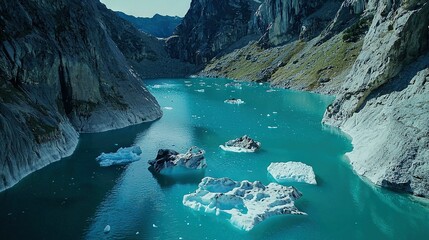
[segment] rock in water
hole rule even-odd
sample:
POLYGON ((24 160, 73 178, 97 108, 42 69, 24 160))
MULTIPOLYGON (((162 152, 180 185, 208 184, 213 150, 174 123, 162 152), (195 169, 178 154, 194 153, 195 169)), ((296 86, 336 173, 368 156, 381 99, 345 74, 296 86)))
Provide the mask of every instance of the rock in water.
POLYGON ((231 98, 232 99, 228 99, 223 102, 230 104, 234 104, 238 105, 246 103, 241 99, 231 98))
POLYGON ((287 162, 285 163, 271 163, 267 169, 268 171, 275 180, 280 183, 289 182, 304 182, 310 184, 317 184, 314 172, 312 167, 300 162, 287 162))
POLYGON ((194 146, 189 149, 185 154, 181 154, 173 150, 167 149, 159 149, 156 159, 149 161, 149 164, 153 167, 156 172, 161 173, 167 173, 166 170, 173 170, 177 168, 194 169, 203 169, 207 166, 206 161, 204 155, 205 151, 194 146))
POLYGON ((243 136, 234 140, 231 140, 225 143, 225 145, 220 145, 220 149, 221 148, 226 151, 239 152, 254 152, 260 148, 261 144, 260 142, 255 141, 246 135, 243 136))
POLYGON ((140 160, 140 156, 142 152, 139 146, 132 146, 134 147, 125 148, 121 148, 115 153, 103 153, 99 156, 96 159, 102 167, 106 167, 114 165, 122 165, 126 164, 140 160))
POLYGON ((266 186, 257 181, 252 183, 246 180, 241 182, 237 182, 227 178, 217 178, 205 177, 199 185, 195 193, 188 194, 183 197, 183 204, 197 211, 216 214, 218 216, 226 217, 232 225, 242 230, 249 231, 257 224, 272 216, 285 214, 306 215, 306 213, 300 211, 294 206, 294 201, 303 195, 293 187, 286 187, 273 182, 266 186))

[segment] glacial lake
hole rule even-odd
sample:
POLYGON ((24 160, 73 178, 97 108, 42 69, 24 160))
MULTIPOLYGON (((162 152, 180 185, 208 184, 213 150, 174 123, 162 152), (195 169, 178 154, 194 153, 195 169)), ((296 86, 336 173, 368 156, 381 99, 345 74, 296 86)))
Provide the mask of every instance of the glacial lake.
POLYGON ((429 205, 416 201, 410 196, 394 193, 367 183, 353 172, 344 154, 353 149, 349 138, 336 130, 322 125, 321 121, 325 108, 333 101, 333 97, 295 91, 272 89, 266 85, 243 83, 239 86, 224 86, 232 81, 222 79, 163 79, 146 81, 149 88, 159 101, 164 111, 164 117, 157 121, 108 132, 95 134, 82 134, 78 148, 71 157, 64 159, 30 175, 14 187, 0 194, 0 239, 232 239, 426 239, 429 235, 429 205), (237 230, 228 221, 214 215, 196 212, 182 205, 183 195, 194 191, 203 176, 227 177, 237 180, 258 180, 265 184, 273 182, 266 170, 270 162, 300 161, 313 167, 317 177, 318 186, 301 183, 291 184, 303 193, 303 197, 297 200, 296 205, 302 211, 306 212, 309 216, 280 216, 269 219, 248 232, 237 230), (205 149, 208 166, 204 173, 178 179, 155 176, 149 171, 147 161, 155 158, 159 148, 170 148, 183 152, 193 145, 205 149), (102 152, 114 152, 120 147, 127 147, 135 144, 143 149, 142 160, 123 167, 101 168, 94 159, 102 152), (262 149, 255 154, 223 152, 218 145, 245 134, 262 143, 262 149), (246 103, 241 105, 230 105, 223 102, 230 98, 242 98, 246 103), (108 223, 111 227, 110 233, 106 234, 102 231, 108 223))

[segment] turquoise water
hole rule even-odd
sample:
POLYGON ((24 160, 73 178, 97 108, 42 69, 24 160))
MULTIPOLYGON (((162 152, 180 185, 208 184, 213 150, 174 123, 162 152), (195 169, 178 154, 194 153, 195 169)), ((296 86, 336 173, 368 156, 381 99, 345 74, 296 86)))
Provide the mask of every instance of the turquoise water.
POLYGON ((242 89, 224 86, 230 81, 219 79, 147 80, 149 87, 164 109, 164 117, 158 121, 109 132, 96 134, 84 134, 75 153, 70 157, 49 166, 29 176, 14 187, 0 194, 0 239, 333 239, 426 239, 429 234, 429 208, 407 196, 394 193, 371 185, 355 175, 344 156, 352 147, 349 139, 334 129, 324 127, 320 124, 324 109, 334 98, 315 94, 283 90, 271 91, 269 87, 243 83, 242 89), (282 216, 273 218, 257 226, 251 232, 244 232, 236 229, 228 222, 213 215, 194 212, 181 204, 183 195, 194 191, 202 176, 229 177, 235 180, 258 180, 266 184, 272 181, 266 170, 270 162, 299 161, 312 165, 317 176, 318 185, 294 184, 304 195, 296 204, 300 210, 307 212, 309 216, 282 216), (203 174, 176 179, 154 176, 148 169, 147 160, 155 158, 158 148, 172 148, 181 152, 194 145, 205 149, 208 167, 203 174), (129 146, 133 144, 140 145, 143 151, 142 160, 123 167, 100 168, 94 160, 101 152, 114 152, 121 146, 129 146), (252 154, 223 152, 218 146, 226 141, 244 135, 249 135, 262 143, 262 151, 252 154), (232 97, 243 99, 247 103, 240 106, 225 104, 224 100, 232 97), (111 227, 111 232, 104 235, 103 230, 108 223, 111 227))

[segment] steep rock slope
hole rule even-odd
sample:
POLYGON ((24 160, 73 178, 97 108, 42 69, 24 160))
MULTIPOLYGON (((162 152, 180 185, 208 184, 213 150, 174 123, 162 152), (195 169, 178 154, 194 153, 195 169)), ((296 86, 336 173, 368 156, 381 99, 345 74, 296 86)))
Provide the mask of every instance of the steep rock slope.
POLYGON ((373 182, 386 187, 409 192, 420 196, 429 197, 429 110, 428 106, 429 98, 428 80, 429 62, 428 54, 429 44, 429 3, 425 1, 380 1, 377 6, 377 12, 367 35, 361 52, 345 82, 342 88, 342 93, 328 110, 325 116, 324 122, 341 128, 352 136, 355 148, 353 152, 349 154, 350 161, 358 173, 369 178, 373 182))
POLYGON ((131 23, 138 29, 141 31, 156 37, 162 38, 166 38, 172 36, 176 27, 182 22, 182 18, 175 16, 176 17, 170 16, 164 16, 156 14, 151 18, 141 17, 137 17, 130 15, 128 15, 122 12, 115 12, 118 16, 131 23))
POLYGON ((0 148, 0 190, 11 186, 28 174, 48 164, 72 153, 77 144, 79 132, 90 132, 105 131, 159 118, 162 114, 157 102, 143 85, 139 76, 147 73, 142 65, 145 61, 159 64, 170 60, 160 42, 141 33, 97 1, 84 0, 52 1, 31 0, 27 1, 2 1, 0 11, 0 148), (133 66, 140 68, 134 71, 133 66))

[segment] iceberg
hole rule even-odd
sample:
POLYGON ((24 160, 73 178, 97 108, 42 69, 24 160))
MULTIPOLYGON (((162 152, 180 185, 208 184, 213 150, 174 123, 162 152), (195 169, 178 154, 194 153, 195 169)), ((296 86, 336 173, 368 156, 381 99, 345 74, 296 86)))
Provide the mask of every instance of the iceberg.
POLYGON ((185 154, 181 154, 173 150, 167 149, 159 149, 156 159, 152 160, 148 162, 154 169, 157 173, 162 173, 166 174, 173 173, 173 174, 182 172, 179 170, 195 169, 193 170, 203 169, 207 167, 206 161, 204 155, 205 151, 194 146, 189 149, 185 154))
POLYGON ((243 135, 245 136, 232 140, 231 140, 225 143, 225 145, 220 145, 219 147, 225 151, 238 152, 254 152, 259 149, 260 149, 261 143, 256 141, 252 139, 246 135, 243 135))
POLYGON ((306 213, 299 211, 294 204, 296 200, 303 195, 294 187, 288 187, 275 183, 271 183, 265 186, 259 181, 251 182, 247 181, 237 182, 227 178, 218 178, 204 177, 194 193, 184 195, 183 200, 184 205, 196 211, 214 214, 225 218, 235 227, 242 230, 249 231, 257 224, 272 216, 288 214, 297 215, 306 215, 306 213))
POLYGON ((316 177, 312 167, 300 162, 288 162, 284 163, 271 163, 267 169, 270 174, 276 181, 280 183, 289 182, 302 182, 317 185, 316 177))
POLYGON ((241 99, 231 98, 232 99, 228 99, 223 102, 230 104, 234 104, 238 105, 246 103, 241 99))
POLYGON ((116 153, 100 153, 102 154, 95 159, 100 162, 99 163, 101 167, 106 167, 114 165, 122 165, 126 164, 140 160, 140 156, 142 153, 142 151, 139 146, 132 146, 134 147, 123 148, 119 148, 116 153))

